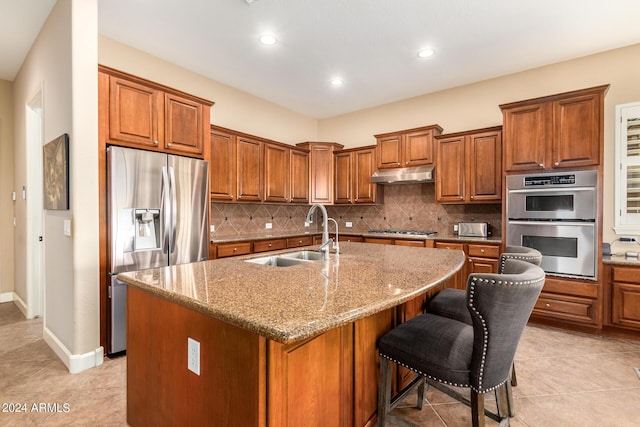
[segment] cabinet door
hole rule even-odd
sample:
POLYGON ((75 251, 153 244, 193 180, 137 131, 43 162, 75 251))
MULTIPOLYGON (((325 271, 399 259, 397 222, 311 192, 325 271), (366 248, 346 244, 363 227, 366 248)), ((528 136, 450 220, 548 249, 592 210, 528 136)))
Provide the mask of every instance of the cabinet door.
POLYGON ((498 273, 498 260, 479 258, 468 258, 468 264, 469 268, 468 270, 468 274, 475 273, 498 273))
MULTIPOLYGON (((465 265, 463 265, 460 271, 457 273, 448 281, 447 286, 448 287, 465 290, 466 288, 468 272, 467 271, 468 267, 465 265)), ((460 243, 442 242, 435 242, 434 247, 438 249, 460 250, 463 251, 465 250, 465 245, 460 243)), ((467 254, 465 251, 465 255, 467 254)))
POLYGON ((249 201, 260 202, 262 199, 262 184, 261 161, 262 143, 245 137, 238 137, 236 145, 237 194, 236 201, 249 201))
POLYGON ((169 152, 193 156, 201 156, 203 153, 203 105, 176 95, 166 93, 165 98, 165 131, 164 148, 169 152))
POLYGON ((371 177, 375 170, 375 148, 359 150, 353 152, 353 181, 353 204, 376 203, 376 193, 377 185, 371 182, 371 177))
POLYGON ((502 197, 502 161, 501 154, 502 146, 501 131, 477 134, 468 136, 468 154, 466 158, 466 162, 468 175, 469 193, 469 201, 476 202, 500 201, 502 197))
POLYGON ((465 136, 446 138, 437 141, 437 147, 436 189, 436 200, 439 202, 463 202, 465 198, 465 169, 464 165, 465 149, 465 136))
POLYGON ((266 143, 263 148, 264 154, 264 180, 265 184, 264 193, 264 201, 269 202, 289 202, 289 187, 290 167, 289 163, 290 157, 290 149, 285 147, 266 143))
POLYGON ((309 203, 309 153, 305 151, 301 151, 293 149, 292 148, 290 161, 291 167, 290 186, 291 190, 290 201, 294 203, 309 203))
POLYGON ((553 150, 553 167, 572 167, 598 165, 600 161, 599 153, 600 149, 600 119, 601 99, 600 94, 592 94, 560 100, 553 102, 553 119, 554 127, 553 150))
POLYGON ((393 168, 397 168, 402 166, 401 162, 402 152, 402 134, 398 134, 378 139, 377 143, 378 157, 377 165, 378 169, 393 168))
POLYGON ((333 150, 331 146, 311 146, 310 150, 311 164, 311 190, 310 199, 311 203, 331 204, 334 200, 333 195, 333 171, 334 165, 333 150))
POLYGON ((236 148, 236 137, 228 133, 216 131, 212 131, 210 137, 209 164, 210 186, 210 195, 212 200, 234 201, 236 181, 236 156, 235 152, 236 148))
POLYGON ((404 136, 403 151, 404 149, 404 166, 407 167, 432 164, 434 163, 434 153, 433 130, 432 130, 409 133, 404 136))
POLYGON ((339 153, 334 156, 335 166, 335 204, 347 204, 351 203, 351 153, 339 153))
POLYGON ((140 148, 158 148, 164 146, 164 132, 160 132, 159 129, 164 129, 163 99, 163 93, 159 91, 140 84, 116 77, 110 75, 109 134, 110 142, 118 142, 122 144, 140 148))
POLYGON ((505 171, 539 170, 552 167, 545 163, 549 160, 546 158, 548 135, 548 126, 546 126, 550 119, 548 104, 540 103, 503 110, 503 127, 504 141, 505 171))

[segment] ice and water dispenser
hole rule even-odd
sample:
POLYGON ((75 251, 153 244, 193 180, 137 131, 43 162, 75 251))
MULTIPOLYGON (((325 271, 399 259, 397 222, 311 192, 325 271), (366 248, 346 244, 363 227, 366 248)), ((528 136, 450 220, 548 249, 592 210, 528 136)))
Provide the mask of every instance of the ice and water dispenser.
POLYGON ((133 251, 142 251, 160 249, 161 247, 160 231, 161 225, 161 217, 159 209, 134 209, 134 232, 133 251))

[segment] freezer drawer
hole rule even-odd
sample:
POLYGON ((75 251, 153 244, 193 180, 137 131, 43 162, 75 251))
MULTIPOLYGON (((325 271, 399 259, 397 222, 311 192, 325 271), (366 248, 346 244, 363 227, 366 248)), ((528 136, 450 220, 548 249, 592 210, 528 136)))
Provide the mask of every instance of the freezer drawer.
POLYGON ((113 276, 111 280, 110 292, 111 304, 111 321, 110 354, 117 353, 126 350, 126 311, 127 285, 113 276))

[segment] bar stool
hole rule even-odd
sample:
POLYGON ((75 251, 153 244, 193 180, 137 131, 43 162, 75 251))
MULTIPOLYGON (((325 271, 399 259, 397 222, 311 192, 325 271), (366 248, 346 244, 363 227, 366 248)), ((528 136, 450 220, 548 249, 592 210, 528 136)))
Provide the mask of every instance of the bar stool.
POLYGON ((473 426, 484 426, 484 414, 500 422, 508 424, 508 417, 503 416, 499 405, 497 414, 484 409, 484 393, 491 392, 502 387, 508 382, 513 359, 519 341, 544 283, 545 275, 541 268, 524 261, 509 259, 504 262, 504 274, 470 274, 465 293, 471 324, 429 313, 418 316, 396 327, 381 337, 378 342, 380 358, 380 376, 378 396, 378 426, 384 426, 388 413, 398 400, 391 401, 391 361, 419 373, 418 408, 422 407, 426 378, 430 384, 437 383, 471 389, 471 400, 467 399, 453 390, 448 394, 471 406, 473 426))

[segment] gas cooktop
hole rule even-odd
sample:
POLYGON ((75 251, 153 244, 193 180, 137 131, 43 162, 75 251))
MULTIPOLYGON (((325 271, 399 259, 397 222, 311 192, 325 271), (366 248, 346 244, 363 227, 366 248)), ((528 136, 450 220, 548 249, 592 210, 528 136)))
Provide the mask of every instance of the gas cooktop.
POLYGON ((396 234, 415 235, 428 236, 435 235, 438 233, 434 231, 411 230, 402 230, 384 229, 379 230, 369 230, 369 233, 392 234, 396 234))

